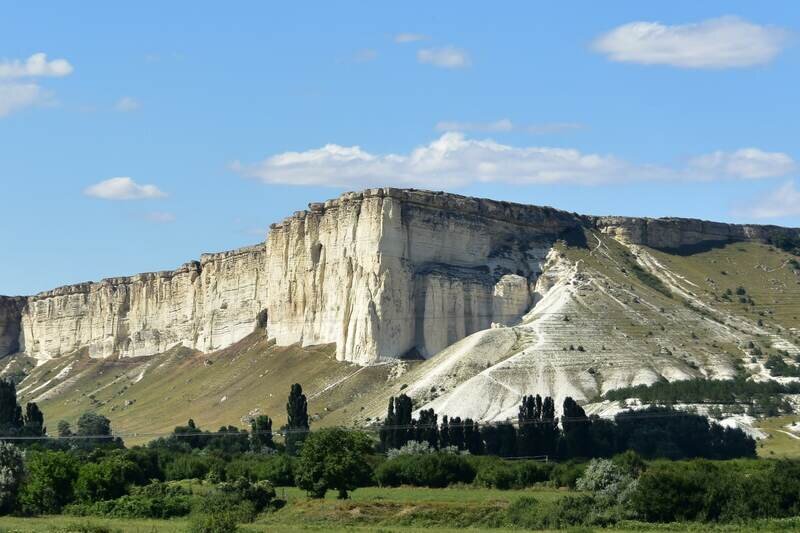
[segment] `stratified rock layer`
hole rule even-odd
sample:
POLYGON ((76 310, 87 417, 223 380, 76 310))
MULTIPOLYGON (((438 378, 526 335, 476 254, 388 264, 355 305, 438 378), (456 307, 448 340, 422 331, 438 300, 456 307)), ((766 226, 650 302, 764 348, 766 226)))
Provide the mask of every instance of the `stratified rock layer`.
POLYGON ((266 242, 253 247, 204 256, 173 271, 146 274, 63 287, 30 297, 0 298, 0 356, 22 351, 41 361, 83 349, 95 357, 153 355, 179 344, 205 352, 229 346, 263 324, 279 345, 336 343, 338 359, 364 364, 405 356, 430 356, 473 333, 497 325, 514 325, 538 297, 534 289, 548 253, 557 239, 581 239, 585 229, 599 231, 627 243, 669 249, 734 240, 765 240, 776 232, 796 231, 766 226, 741 226, 693 220, 582 216, 552 209, 417 190, 372 189, 314 205, 272 226, 266 242))

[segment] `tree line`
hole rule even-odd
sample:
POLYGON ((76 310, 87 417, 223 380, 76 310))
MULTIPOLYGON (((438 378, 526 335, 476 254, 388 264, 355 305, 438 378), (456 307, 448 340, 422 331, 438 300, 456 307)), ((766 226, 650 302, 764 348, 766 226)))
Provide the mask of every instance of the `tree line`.
POLYGON ((569 397, 564 400, 561 418, 555 415, 555 401, 550 397, 524 396, 518 410, 516 424, 510 421, 486 424, 480 424, 469 418, 443 416, 440 423, 434 409, 420 410, 416 419, 412 416, 414 403, 406 394, 390 399, 384 424, 379 430, 381 450, 403 449, 409 442, 426 443, 431 449, 465 451, 475 455, 493 455, 503 457, 547 457, 559 459, 609 457, 629 449, 649 458, 661 457, 674 459, 699 457, 717 459, 755 456, 755 441, 741 430, 710 423, 706 417, 665 406, 653 406, 646 409, 623 411, 610 420, 588 415, 576 401, 569 397))

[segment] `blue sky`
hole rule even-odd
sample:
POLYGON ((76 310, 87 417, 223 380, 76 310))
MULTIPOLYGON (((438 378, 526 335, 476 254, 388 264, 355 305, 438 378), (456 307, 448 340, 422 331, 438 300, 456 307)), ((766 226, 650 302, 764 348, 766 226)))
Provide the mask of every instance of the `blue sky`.
POLYGON ((796 2, 597 2, 521 3, 408 2, 266 3, 140 2, 128 5, 104 2, 18 2, 5 6, 0 25, 0 182, 4 243, 0 264, 0 294, 29 294, 64 284, 174 267, 201 254, 259 242, 269 224, 311 203, 367 186, 415 186, 556 207, 581 213, 687 217, 800 226, 798 103, 800 7, 796 2))

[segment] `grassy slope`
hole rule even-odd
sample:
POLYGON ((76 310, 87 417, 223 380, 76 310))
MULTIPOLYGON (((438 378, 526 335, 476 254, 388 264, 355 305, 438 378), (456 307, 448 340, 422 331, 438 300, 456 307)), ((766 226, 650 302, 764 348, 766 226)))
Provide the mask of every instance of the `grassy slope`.
POLYGON ((285 402, 291 383, 301 382, 309 398, 309 412, 314 419, 323 418, 331 410, 355 410, 353 400, 365 390, 385 381, 388 367, 363 368, 336 361, 332 346, 301 348, 296 346, 279 347, 254 334, 232 347, 210 354, 202 354, 179 348, 155 357, 115 360, 97 360, 78 355, 49 362, 37 368, 20 387, 23 402, 37 399, 51 427, 60 419, 74 421, 83 411, 94 410, 109 417, 116 432, 140 435, 126 438, 130 444, 145 441, 193 418, 200 427, 215 429, 222 425, 244 426, 243 417, 255 413, 270 414, 276 428, 285 422, 285 402), (45 382, 73 362, 68 374, 39 390, 30 384, 45 382), (64 383, 61 391, 53 395, 41 393, 64 383), (339 380, 345 380, 325 393, 317 394, 339 380))

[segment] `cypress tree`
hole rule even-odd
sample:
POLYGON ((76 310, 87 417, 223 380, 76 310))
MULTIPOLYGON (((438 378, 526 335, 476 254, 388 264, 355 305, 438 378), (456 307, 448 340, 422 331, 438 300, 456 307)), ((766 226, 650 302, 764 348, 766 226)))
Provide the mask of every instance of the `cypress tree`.
POLYGON ((265 415, 260 415, 251 421, 251 448, 255 451, 262 451, 265 449, 275 449, 272 432, 272 421, 270 417, 265 415))
POLYGON ((300 384, 293 384, 291 388, 287 404, 287 423, 286 427, 287 431, 285 440, 286 444, 286 452, 295 456, 306 437, 309 429, 309 424, 307 410, 307 400, 303 392, 300 384))
POLYGON ((26 406, 26 413, 24 417, 24 433, 29 436, 44 436, 46 432, 46 428, 44 426, 44 417, 42 413, 35 402, 29 402, 26 406))

